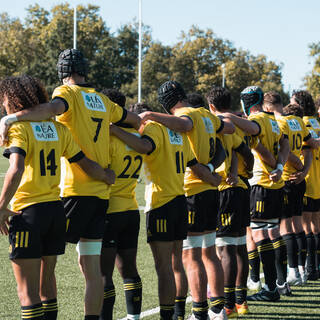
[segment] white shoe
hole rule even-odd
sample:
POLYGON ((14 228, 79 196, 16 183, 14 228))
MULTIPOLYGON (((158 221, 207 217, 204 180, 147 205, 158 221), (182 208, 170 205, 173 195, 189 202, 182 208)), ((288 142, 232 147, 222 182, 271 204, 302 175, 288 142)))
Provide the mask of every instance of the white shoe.
POLYGON ((287 282, 289 285, 296 286, 301 286, 302 284, 302 278, 298 270, 295 270, 291 272, 291 269, 287 277, 287 282))
POLYGON ((247 282, 247 286, 249 290, 257 291, 261 290, 261 282, 259 281, 256 282, 254 281, 249 277, 247 282))
POLYGON ((210 308, 208 312, 209 318, 211 320, 228 320, 228 318, 224 309, 224 308, 219 312, 221 313, 214 313, 210 308))

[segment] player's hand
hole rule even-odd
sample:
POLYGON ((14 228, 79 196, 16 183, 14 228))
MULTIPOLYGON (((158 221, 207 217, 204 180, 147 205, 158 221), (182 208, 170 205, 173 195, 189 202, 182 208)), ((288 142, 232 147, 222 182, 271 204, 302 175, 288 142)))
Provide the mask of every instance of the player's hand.
POLYGON ((106 174, 105 181, 106 184, 111 185, 115 183, 115 180, 116 176, 114 171, 108 168, 104 170, 106 174))
POLYGON ((296 172, 290 175, 289 180, 291 182, 295 184, 300 184, 305 178, 307 174, 303 171, 300 171, 296 172))
POLYGON ((278 182, 280 179, 282 175, 282 171, 278 169, 276 169, 272 171, 269 175, 269 179, 274 182, 278 182))
POLYGON ((23 212, 17 211, 19 212, 12 211, 6 208, 2 208, 1 210, 0 208, 0 233, 6 235, 8 235, 8 218, 11 216, 19 215, 23 212))
POLYGON ((237 185, 238 181, 238 176, 231 173, 229 173, 227 178, 226 179, 227 184, 228 184, 232 186, 233 186, 237 185))
POLYGON ((146 111, 144 112, 139 114, 139 116, 141 119, 141 125, 145 123, 146 121, 151 120, 152 120, 152 112, 150 111, 146 111))
POLYGON ((219 186, 222 180, 222 178, 219 174, 214 172, 213 174, 212 172, 213 179, 214 177, 214 182, 210 184, 213 185, 211 186, 217 187, 219 186))
POLYGON ((0 123, 0 146, 4 146, 8 141, 8 136, 7 136, 10 125, 10 124, 7 123, 7 116, 1 118, 0 123))

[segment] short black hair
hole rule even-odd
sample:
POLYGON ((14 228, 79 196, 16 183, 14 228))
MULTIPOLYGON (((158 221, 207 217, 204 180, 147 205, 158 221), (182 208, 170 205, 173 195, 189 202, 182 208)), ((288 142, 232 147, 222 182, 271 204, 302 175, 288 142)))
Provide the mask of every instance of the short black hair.
POLYGON ((278 92, 274 91, 269 91, 264 94, 264 97, 263 102, 268 104, 268 103, 272 105, 277 105, 282 104, 282 100, 281 96, 278 92))
POLYGON ((292 97, 295 99, 296 103, 302 107, 304 111, 304 115, 309 116, 314 116, 316 112, 315 104, 313 99, 311 95, 308 91, 304 90, 300 90, 296 91, 293 91, 292 97))
POLYGON ((229 90, 225 88, 217 86, 213 86, 206 96, 208 103, 209 104, 213 104, 218 111, 220 111, 224 109, 229 109, 231 106, 231 94, 229 90))
POLYGON ((142 113, 146 111, 152 111, 152 109, 145 103, 134 103, 136 104, 131 104, 129 107, 129 111, 134 113, 138 114, 142 113))
POLYGON ((101 91, 104 95, 105 95, 113 102, 117 104, 123 108, 125 108, 126 100, 126 99, 125 95, 116 89, 110 88, 106 88, 101 91))
POLYGON ((283 108, 283 114, 286 115, 294 115, 302 118, 304 115, 304 111, 302 107, 297 104, 289 104, 283 108))
POLYGON ((204 107, 205 106, 205 102, 202 95, 201 95, 197 93, 193 92, 188 94, 187 95, 187 101, 190 106, 194 108, 204 107))

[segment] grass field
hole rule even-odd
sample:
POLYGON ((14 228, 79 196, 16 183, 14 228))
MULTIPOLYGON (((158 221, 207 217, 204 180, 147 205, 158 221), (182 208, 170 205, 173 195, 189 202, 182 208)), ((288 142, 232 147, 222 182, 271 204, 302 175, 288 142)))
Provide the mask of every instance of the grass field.
MULTIPOLYGON (((272 303, 265 303, 255 302, 249 304, 251 314, 240 319, 253 319, 262 320, 273 319, 320 320, 320 281, 316 282, 312 282, 305 287, 295 288, 293 296, 282 298, 280 302, 272 303)), ((77 265, 77 256, 74 245, 68 245, 64 256, 59 257, 56 273, 57 277, 59 312, 58 320, 78 320, 83 319, 83 300, 84 282, 77 265)), ((0 235, 0 320, 20 319, 20 308, 16 292, 16 286, 8 257, 8 238, 0 235)), ((157 290, 157 279, 150 249, 146 243, 145 228, 145 217, 142 213, 141 218, 141 228, 139 241, 138 260, 138 267, 143 284, 143 311, 149 310, 158 306, 157 290)), ((123 319, 126 315, 126 310, 121 278, 115 269, 114 278, 117 296, 114 311, 114 319, 123 319)), ((0 185, 2 185, 2 180, 7 167, 7 160, 0 156, 0 185)), ((140 205, 144 206, 143 195, 144 184, 140 183, 137 188, 138 200, 140 205)), ((154 314, 144 319, 159 319, 159 314, 154 314)), ((187 307, 187 314, 190 313, 190 303, 187 307)))

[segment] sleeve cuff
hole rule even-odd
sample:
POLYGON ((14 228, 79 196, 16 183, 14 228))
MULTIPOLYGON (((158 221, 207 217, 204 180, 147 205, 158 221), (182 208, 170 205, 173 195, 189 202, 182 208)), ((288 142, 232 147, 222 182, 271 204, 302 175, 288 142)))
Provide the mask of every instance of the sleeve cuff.
POLYGON ((3 156, 9 159, 10 155, 10 154, 15 153, 17 153, 23 156, 24 157, 26 156, 26 152, 21 148, 17 147, 11 147, 6 149, 5 149, 3 153, 3 156))
POLYGON ((223 130, 224 126, 224 124, 225 124, 223 120, 221 118, 221 124, 219 128, 216 132, 217 133, 221 132, 223 130))
POLYGON ((261 128, 260 124, 256 121, 255 120, 251 120, 252 122, 258 125, 259 129, 258 133, 254 135, 251 136, 255 136, 253 137, 258 136, 261 134, 261 128))
POLYGON ((187 163, 187 167, 191 167, 197 164, 198 162, 196 158, 195 158, 191 160, 187 163))
POLYGON ((140 138, 143 139, 147 139, 152 145, 152 150, 148 153, 146 154, 149 155, 156 149, 156 146, 152 138, 147 135, 144 135, 140 138))
POLYGON ((284 134, 283 133, 283 138, 286 139, 288 139, 288 135, 284 134))
POLYGON ((57 100, 60 100, 64 103, 65 107, 65 109, 63 113, 67 112, 69 108, 68 102, 64 99, 65 98, 59 97, 58 96, 54 98, 50 101, 53 102, 57 100))
POLYGON ((305 146, 302 146, 302 150, 307 149, 311 149, 311 147, 307 145, 303 145, 305 146))
POLYGON ((126 119, 127 115, 127 110, 123 108, 123 114, 121 118, 118 122, 117 122, 113 124, 117 125, 121 123, 126 119))
POLYGON ((304 137, 303 141, 306 141, 310 139, 311 138, 311 134, 310 133, 305 137, 304 137))
POLYGON ((243 142, 238 146, 238 147, 233 150, 237 152, 238 152, 247 145, 243 142))
POLYGON ((81 151, 79 152, 75 155, 72 157, 68 159, 69 163, 72 163, 77 162, 84 158, 85 156, 85 154, 81 151))

